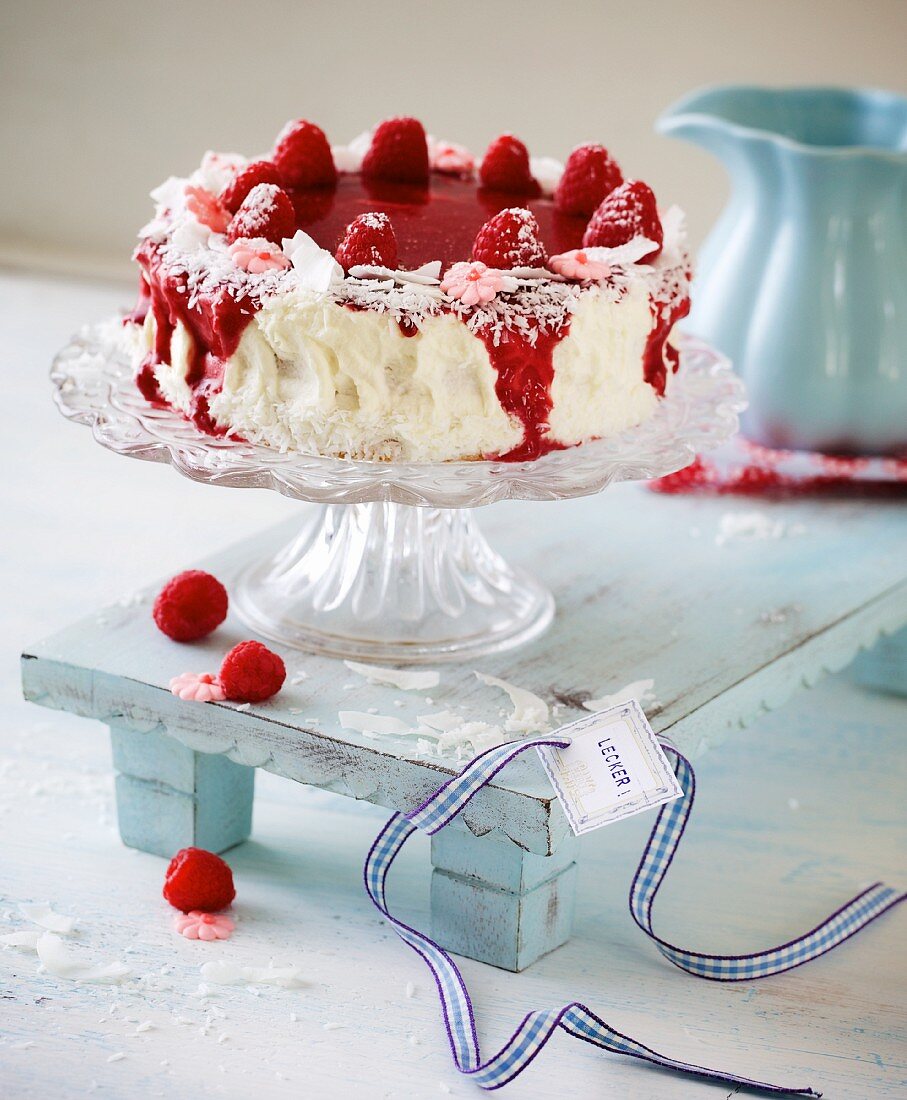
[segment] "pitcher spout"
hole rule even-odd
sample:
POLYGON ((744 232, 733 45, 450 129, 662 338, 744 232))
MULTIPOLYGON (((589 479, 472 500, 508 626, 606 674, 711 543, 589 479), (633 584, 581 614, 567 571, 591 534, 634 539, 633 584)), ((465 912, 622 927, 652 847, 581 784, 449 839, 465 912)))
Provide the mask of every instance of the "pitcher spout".
POLYGON ((655 122, 656 130, 662 134, 676 137, 701 147, 726 162, 739 147, 741 135, 728 112, 728 96, 737 89, 714 87, 697 90, 686 95, 662 113, 655 122))

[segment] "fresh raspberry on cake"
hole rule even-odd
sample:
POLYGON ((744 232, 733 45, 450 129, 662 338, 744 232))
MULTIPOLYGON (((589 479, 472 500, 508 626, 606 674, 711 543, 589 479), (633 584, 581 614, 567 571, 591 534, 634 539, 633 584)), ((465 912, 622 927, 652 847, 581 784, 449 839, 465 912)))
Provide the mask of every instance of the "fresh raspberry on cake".
POLYGON ((306 120, 301 119, 288 122, 279 135, 271 158, 279 171, 285 185, 294 188, 317 188, 335 186, 337 173, 327 136, 318 126, 306 120))
POLYGON ((200 570, 189 570, 179 574, 168 581, 155 600, 153 607, 153 618, 159 629, 173 640, 183 642, 198 640, 208 635, 225 620, 228 608, 228 596, 225 588, 213 575, 200 570))
POLYGON ((424 128, 416 118, 398 117, 381 122, 374 132, 370 146, 362 161, 361 173, 364 178, 404 183, 425 184, 429 179, 429 157, 427 140, 424 128))
POLYGON ((272 162, 265 160, 259 160, 250 163, 239 170, 220 195, 220 202, 231 214, 235 214, 251 190, 259 184, 264 183, 274 184, 280 186, 283 181, 280 173, 277 168, 272 162))
POLYGON ((241 238, 263 238, 277 244, 284 238, 292 237, 295 231, 296 217, 292 202, 286 192, 276 184, 260 183, 253 187, 243 201, 227 228, 226 235, 229 242, 234 242, 241 238))
POLYGON ((477 234, 473 247, 472 258, 492 268, 509 270, 515 268, 541 268, 547 263, 547 253, 540 239, 539 227, 535 217, 529 210, 522 208, 510 208, 500 212, 484 224, 477 234))
POLYGON ((217 855, 201 848, 189 847, 181 850, 172 858, 165 873, 163 896, 172 906, 184 912, 196 911, 213 912, 226 908, 233 900, 236 894, 231 868, 217 855))
POLYGON ((577 147, 571 152, 555 192, 555 204, 562 213, 592 215, 603 199, 623 182, 621 170, 603 145, 585 144, 577 147))
POLYGON ((258 641, 252 640, 241 642, 228 652, 222 664, 218 677, 228 700, 244 702, 258 702, 268 699, 279 691, 283 684, 286 676, 285 664, 279 656, 258 641))
POLYGON ((540 193, 540 186, 531 174, 528 148, 517 138, 510 134, 503 134, 494 140, 488 148, 482 161, 479 172, 480 180, 483 187, 492 190, 518 193, 524 195, 536 195, 540 193))
POLYGON ((647 260, 655 258, 661 251, 663 240, 663 229, 659 218, 655 196, 651 189, 642 181, 627 181, 610 193, 602 202, 590 219, 582 241, 583 247, 615 247, 627 243, 637 237, 643 237, 655 243, 657 247, 640 259, 647 260))
POLYGON ((337 261, 347 272, 351 268, 358 265, 384 267, 396 270, 398 262, 397 240, 390 219, 385 212, 368 212, 357 217, 347 227, 335 255, 337 261))

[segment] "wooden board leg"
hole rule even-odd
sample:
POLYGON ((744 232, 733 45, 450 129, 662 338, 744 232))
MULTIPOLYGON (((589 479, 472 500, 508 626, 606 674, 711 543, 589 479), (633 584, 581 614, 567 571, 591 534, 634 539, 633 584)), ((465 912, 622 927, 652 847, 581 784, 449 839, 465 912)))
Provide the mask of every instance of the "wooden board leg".
POLYGON ((250 836, 255 769, 237 764, 222 755, 198 753, 163 733, 134 731, 111 725, 119 830, 125 845, 169 858, 182 847, 195 846, 220 853, 242 842, 250 836))
POLYGON ((465 827, 454 824, 431 838, 432 877, 431 894, 432 936, 444 949, 511 971, 521 971, 569 939, 573 922, 576 876, 577 837, 564 838, 555 853, 547 857, 527 853, 510 841, 474 837, 465 827))
POLYGON ((853 674, 857 681, 865 686, 895 694, 907 696, 907 627, 890 636, 881 638, 871 650, 859 655, 852 666, 853 674))

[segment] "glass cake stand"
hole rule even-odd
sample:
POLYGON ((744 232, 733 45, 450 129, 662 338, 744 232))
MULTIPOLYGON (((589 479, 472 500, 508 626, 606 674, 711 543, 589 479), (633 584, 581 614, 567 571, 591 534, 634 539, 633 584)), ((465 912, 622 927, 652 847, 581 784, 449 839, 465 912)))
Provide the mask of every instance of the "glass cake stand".
POLYGON ((321 504, 290 543, 263 560, 248 561, 230 592, 233 609, 254 632, 287 646, 328 655, 396 663, 425 663, 470 658, 520 645, 544 631, 554 617, 554 599, 543 585, 495 552, 479 531, 472 509, 506 499, 553 500, 598 493, 615 481, 651 479, 685 467, 696 454, 713 449, 735 434, 745 401, 743 388, 726 359, 701 342, 685 336, 681 342, 681 367, 654 415, 637 429, 527 462, 385 463, 279 452, 269 447, 210 437, 174 411, 150 407, 134 385, 133 370, 116 321, 87 328, 57 355, 51 373, 57 405, 66 418, 90 426, 97 442, 121 455, 167 463, 192 480, 226 486, 270 488, 292 498, 321 504))

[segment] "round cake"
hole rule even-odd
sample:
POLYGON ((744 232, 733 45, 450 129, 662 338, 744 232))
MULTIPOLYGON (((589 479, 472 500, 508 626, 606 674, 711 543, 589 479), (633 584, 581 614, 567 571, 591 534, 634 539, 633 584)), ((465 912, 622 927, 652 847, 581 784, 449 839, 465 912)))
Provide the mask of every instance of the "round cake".
POLYGON ((479 164, 464 147, 435 140, 413 118, 394 118, 344 146, 331 146, 322 130, 304 119, 287 124, 268 155, 255 159, 209 151, 190 178, 171 177, 152 193, 156 216, 140 233, 141 296, 126 325, 140 390, 149 401, 178 409, 205 432, 308 453, 384 461, 527 460, 644 423, 668 390, 678 357, 669 340, 673 324, 688 311, 690 270, 682 213, 660 208, 646 183, 626 179, 603 145, 581 144, 563 165, 549 158, 532 158, 520 140, 506 133, 492 142, 479 164))

